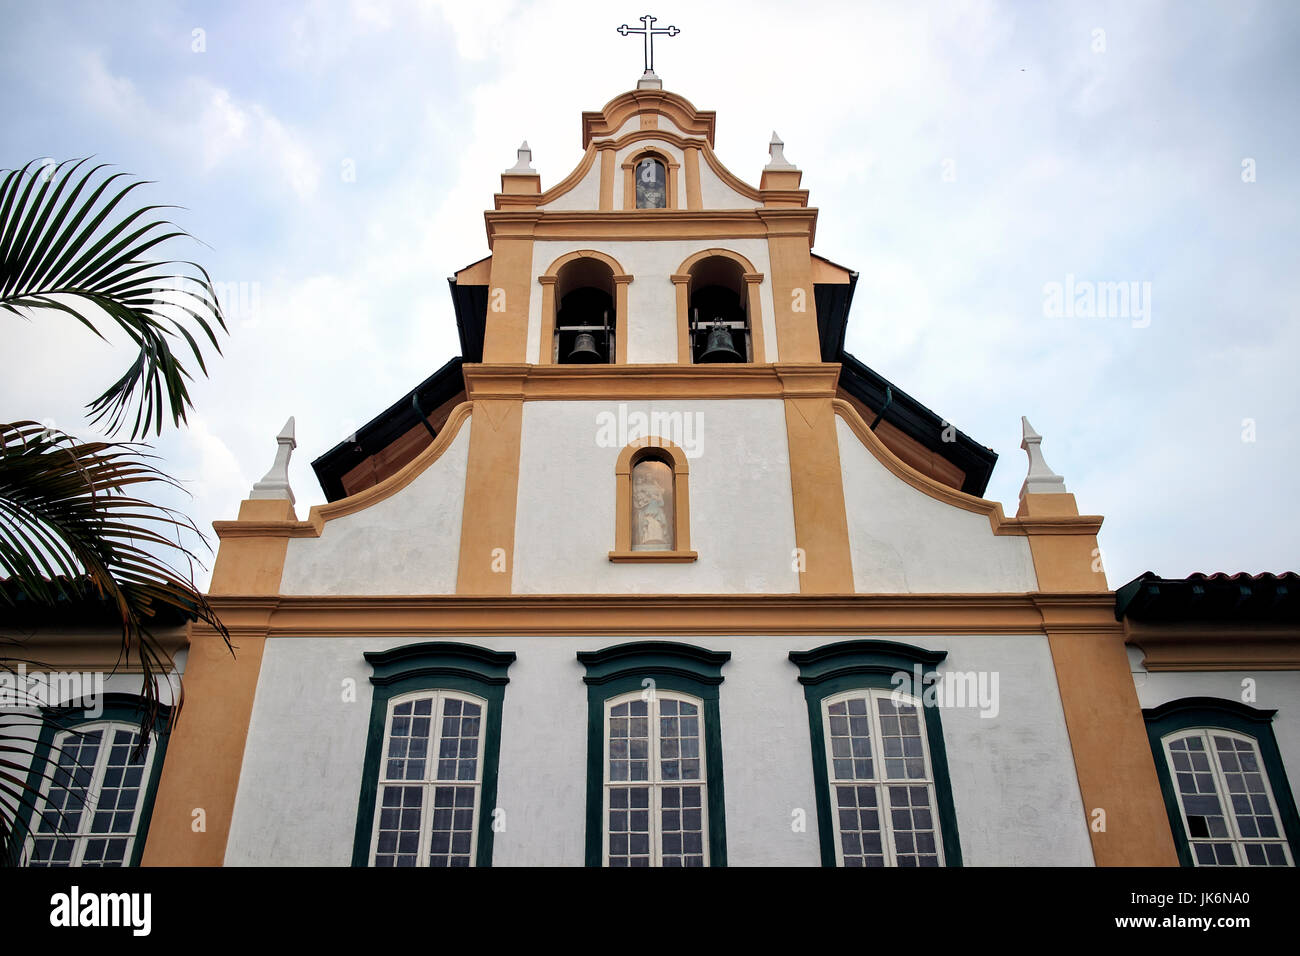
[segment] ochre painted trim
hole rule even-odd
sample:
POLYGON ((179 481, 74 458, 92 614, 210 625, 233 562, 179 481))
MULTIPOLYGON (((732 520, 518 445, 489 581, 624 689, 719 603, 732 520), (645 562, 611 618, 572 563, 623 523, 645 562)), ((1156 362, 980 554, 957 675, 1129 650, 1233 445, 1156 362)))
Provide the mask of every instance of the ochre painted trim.
POLYGON ((556 301, 556 286, 559 279, 554 275, 541 275, 537 281, 542 286, 541 303, 541 323, 539 345, 537 359, 538 364, 556 364, 554 333, 558 305, 556 301))
MULTIPOLYGON (((282 520, 278 521, 258 520, 216 521, 212 526, 223 543, 228 539, 268 537, 284 539, 292 537, 319 537, 328 521, 363 510, 401 491, 443 455, 470 417, 474 402, 463 402, 453 410, 436 438, 414 459, 392 476, 354 495, 329 503, 313 506, 306 521, 282 520)), ((264 593, 276 593, 280 578, 277 572, 274 587, 264 593)), ((251 589, 237 593, 259 593, 251 589)), ((214 589, 212 593, 236 593, 230 591, 218 592, 214 589)))
POLYGON ((493 247, 483 348, 484 362, 525 362, 532 277, 533 239, 529 236, 500 237, 493 247))
MULTIPOLYGON (((811 237, 803 233, 790 235, 773 231, 769 233, 768 245, 774 316, 778 351, 784 359, 794 361, 816 361, 820 359, 820 344, 810 257, 811 237)), ((762 214, 769 215, 779 210, 762 210, 762 214)))
POLYGON ((588 243, 625 240, 702 240, 712 242, 734 238, 803 237, 810 246, 814 238, 816 209, 669 209, 567 210, 505 210, 484 212, 489 246, 495 250, 497 242, 507 239, 533 239, 588 243))
POLYGON ((628 304, 629 292, 628 287, 633 280, 632 275, 622 274, 614 275, 616 293, 615 298, 616 304, 615 364, 622 365, 627 365, 628 335, 628 304))
POLYGON ((746 289, 748 318, 750 329, 752 361, 756 363, 764 363, 768 361, 763 325, 760 291, 764 277, 763 273, 747 272, 742 276, 746 289))
MULTIPOLYGON (((224 859, 264 645, 263 636, 246 632, 236 638, 234 657, 219 635, 205 627, 193 633, 183 679, 185 703, 173 729, 158 788, 141 866, 221 866, 224 859), (196 810, 201 810, 204 830, 196 832, 196 810)), ((248 601, 247 597, 230 599, 212 598, 223 603, 248 601)))
POLYGON ((689 328, 689 291, 691 276, 682 274, 673 274, 668 277, 675 287, 675 300, 677 320, 677 341, 678 363, 682 365, 692 365, 689 328))
POLYGON ((612 98, 600 111, 586 111, 582 114, 583 148, 587 147, 593 138, 612 135, 633 116, 645 113, 662 114, 679 129, 690 135, 702 136, 712 144, 716 117, 714 111, 698 110, 681 95, 662 90, 644 90, 636 89, 612 98))
POLYGON ((698 560, 698 553, 694 551, 611 551, 608 556, 610 561, 614 563, 689 563, 698 560))
POLYGON ((694 561, 698 556, 690 547, 689 490, 689 462, 683 450, 671 441, 660 436, 644 436, 631 442, 621 450, 616 462, 615 549, 608 554, 612 562, 652 561, 694 561), (670 457, 673 474, 674 547, 672 551, 633 551, 631 545, 631 521, 632 499, 631 472, 637 461, 655 448, 670 457))
POLYGON ((733 364, 699 365, 633 363, 625 366, 587 365, 467 364, 462 368, 470 401, 486 398, 507 398, 534 401, 665 399, 828 397, 834 396, 839 366, 825 363, 733 364))
POLYGON ((1046 634, 1049 617, 1055 634, 1111 634, 1122 643, 1122 633, 1113 618, 1114 594, 774 594, 751 593, 705 594, 665 594, 547 595, 301 595, 213 597, 213 605, 233 635, 354 637, 359 633, 380 636, 447 636, 608 634, 656 636, 661 635, 888 635, 1046 634))
POLYGON ((801 593, 845 593, 855 590, 834 410, 831 397, 787 397, 785 407, 796 544, 803 556, 790 555, 791 564, 798 567, 801 593))
POLYGON ((613 201, 613 193, 616 159, 616 150, 612 144, 601 144, 599 148, 601 159, 599 205, 599 209, 603 211, 610 211, 614 210, 613 201))
POLYGON ((471 432, 466 476, 457 580, 457 594, 510 594, 514 559, 513 553, 517 505, 523 402, 515 399, 474 399, 475 422, 471 432))
POLYGON ((1063 710, 1095 863, 1099 866, 1178 866, 1177 854, 1122 635, 1115 626, 1092 632, 1059 633, 1048 618, 1045 622, 1063 710), (1092 826, 1098 810, 1104 811, 1105 829, 1092 826))
POLYGON ((1141 648, 1144 654, 1143 664, 1148 671, 1223 671, 1300 670, 1300 631, 1293 626, 1228 622, 1221 623, 1199 622, 1161 624, 1137 622, 1125 618, 1124 627, 1127 644, 1141 648))
POLYGON ((684 170, 688 209, 702 209, 703 205, 700 178, 699 160, 700 148, 694 144, 684 147, 684 170))

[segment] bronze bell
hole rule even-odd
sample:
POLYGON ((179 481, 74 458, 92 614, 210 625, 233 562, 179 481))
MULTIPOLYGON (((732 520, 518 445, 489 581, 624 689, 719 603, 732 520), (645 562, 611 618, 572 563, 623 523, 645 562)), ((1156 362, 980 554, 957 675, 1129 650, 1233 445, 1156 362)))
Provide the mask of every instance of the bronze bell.
POLYGON ((718 323, 711 327, 704 352, 697 359, 697 363, 711 363, 744 362, 742 356, 734 349, 731 332, 722 324, 718 323))
POLYGON ((588 332, 578 333, 575 342, 574 347, 567 357, 566 363, 585 364, 600 363, 605 361, 597 349, 594 336, 588 332))

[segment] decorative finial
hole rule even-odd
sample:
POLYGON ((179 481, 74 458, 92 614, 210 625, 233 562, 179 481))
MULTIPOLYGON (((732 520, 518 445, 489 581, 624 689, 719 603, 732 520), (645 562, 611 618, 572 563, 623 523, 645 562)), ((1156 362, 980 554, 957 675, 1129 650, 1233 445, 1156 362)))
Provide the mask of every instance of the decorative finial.
POLYGON ((291 416, 277 436, 277 449, 274 461, 270 469, 263 478, 254 485, 249 495, 250 499, 288 499, 292 505, 295 500, 288 478, 288 466, 293 449, 296 448, 295 429, 295 419, 291 416))
POLYGON ((645 24, 642 28, 631 28, 625 23, 616 29, 623 37, 632 34, 642 34, 644 38, 644 73, 638 83, 638 89, 662 89, 662 82, 654 72, 653 65, 653 37, 657 34, 672 37, 681 32, 677 27, 657 28, 653 26, 657 18, 646 14, 639 19, 645 24))
POLYGON ((525 139, 517 151, 517 161, 515 166, 505 170, 505 174, 525 174, 532 175, 536 173, 531 164, 532 153, 526 140, 525 139))
POLYGON ((1029 461, 1029 470, 1020 493, 1022 498, 1026 493, 1039 494, 1048 494, 1067 493, 1063 477, 1053 472, 1044 460, 1041 450, 1042 436, 1033 429, 1026 417, 1022 416, 1022 427, 1023 433, 1021 448, 1026 451, 1029 461))
POLYGON ((794 170, 798 168, 786 160, 783 151, 784 143, 774 130, 769 146, 770 161, 765 168, 773 170, 794 170))

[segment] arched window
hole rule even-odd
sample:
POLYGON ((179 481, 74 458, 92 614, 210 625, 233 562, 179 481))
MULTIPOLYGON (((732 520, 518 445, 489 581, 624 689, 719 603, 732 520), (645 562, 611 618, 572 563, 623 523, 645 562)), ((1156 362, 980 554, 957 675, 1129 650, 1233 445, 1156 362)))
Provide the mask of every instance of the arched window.
POLYGON ((608 554, 614 562, 645 561, 691 562, 699 556, 690 547, 688 479, 689 467, 685 453, 675 444, 657 435, 633 441, 622 450, 616 463, 615 530, 615 549, 608 554))
POLYGON ((1181 864, 1185 866, 1295 866, 1296 841, 1300 838, 1300 822, 1271 726, 1274 711, 1259 710, 1231 700, 1191 698, 1171 702, 1143 712, 1181 864))
POLYGON ((616 332, 615 287, 613 271, 604 261, 584 256, 568 262, 558 272, 555 291, 556 313, 551 347, 553 361, 560 364, 607 364, 613 362, 616 355, 616 332))
POLYGON ((477 825, 482 809, 482 749, 487 701, 460 691, 433 691, 404 695, 390 700, 383 758, 380 762, 371 865, 383 867, 410 866, 454 867, 471 865, 475 857, 477 825))
POLYGON ((36 867, 112 867, 137 865, 142 855, 167 740, 169 709, 163 706, 156 725, 163 731, 153 733, 144 747, 140 748, 140 698, 110 693, 93 709, 49 708, 36 745, 29 786, 40 793, 33 815, 25 804, 15 822, 14 835, 21 839, 21 864, 36 867))
POLYGON ((491 865, 502 708, 508 668, 515 658, 514 652, 497 652, 470 645, 430 642, 365 653, 366 660, 374 667, 372 704, 353 850, 353 866, 454 867, 491 865))
POLYGON ((634 169, 636 209, 654 209, 669 208, 667 166, 658 156, 646 155, 637 162, 634 169))
POLYGON ((667 641, 648 641, 577 653, 585 668, 588 693, 588 765, 586 859, 588 866, 635 867, 726 866, 725 808, 719 701, 722 668, 731 654, 667 641))
POLYGON ((689 328, 691 359, 693 363, 753 362, 745 271, 735 260, 719 256, 711 256, 696 263, 689 271, 689 328))
POLYGON ((946 658, 946 651, 930 651, 895 642, 868 640, 833 643, 811 650, 790 652, 789 657, 799 668, 808 710, 823 866, 870 867, 961 866, 961 852, 938 707, 928 705, 914 675, 922 667, 933 669, 946 658))
POLYGON ((613 867, 696 867, 708 865, 707 773, 701 700, 687 695, 657 691, 651 695, 638 691, 605 701, 604 863, 613 867))
POLYGON ((884 689, 862 688, 824 698, 821 703, 835 840, 837 865, 853 867, 905 866, 910 867, 942 866, 944 862, 930 759, 926 748, 925 714, 917 699, 884 689))

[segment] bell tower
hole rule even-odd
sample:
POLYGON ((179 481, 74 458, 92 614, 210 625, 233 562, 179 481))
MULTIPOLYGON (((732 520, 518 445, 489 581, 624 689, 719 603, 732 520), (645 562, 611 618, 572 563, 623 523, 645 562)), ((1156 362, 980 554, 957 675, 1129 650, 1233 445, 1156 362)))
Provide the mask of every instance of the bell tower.
MULTIPOLYGON (((501 174, 502 186, 485 218, 492 257, 457 274, 455 283, 476 284, 487 274, 488 304, 483 331, 482 360, 487 363, 558 364, 765 364, 820 361, 812 249, 817 215, 800 184, 801 172, 785 158, 781 140, 773 134, 770 159, 756 188, 727 169, 713 151, 715 115, 642 79, 641 86, 582 116, 583 159, 567 177, 544 191, 525 142, 515 164, 501 174)), ((823 260, 821 271, 837 271, 823 260)))

